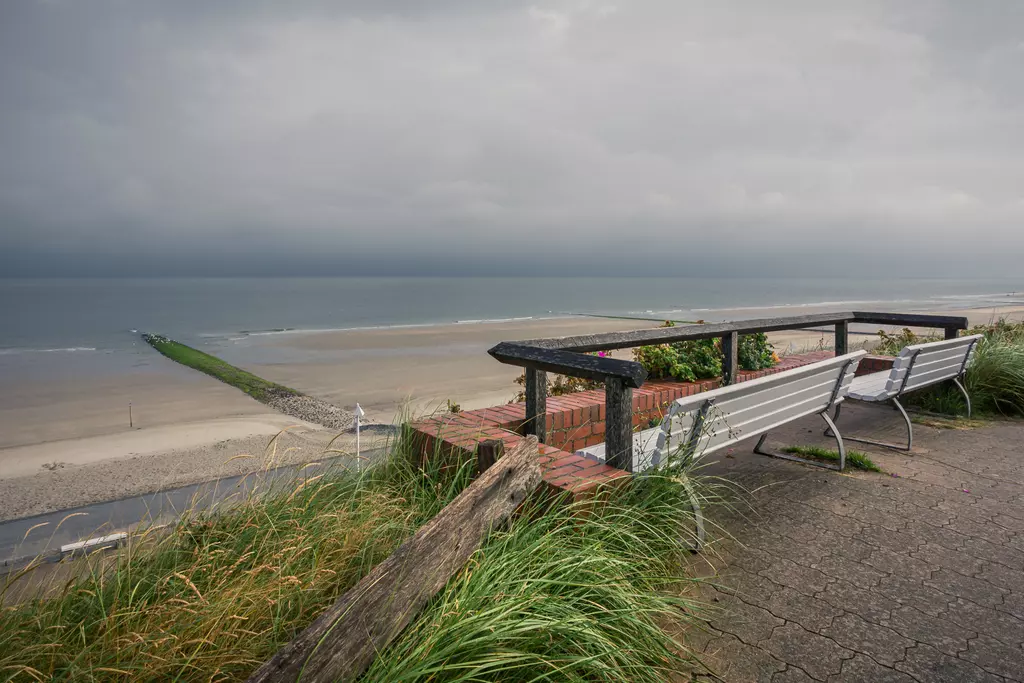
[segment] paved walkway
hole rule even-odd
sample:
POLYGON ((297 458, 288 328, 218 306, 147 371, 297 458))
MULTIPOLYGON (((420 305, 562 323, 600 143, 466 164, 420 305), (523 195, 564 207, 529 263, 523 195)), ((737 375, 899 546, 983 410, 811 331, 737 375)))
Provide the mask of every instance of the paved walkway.
MULTIPOLYGON (((1001 422, 963 431, 915 425, 915 449, 910 456, 854 443, 888 473, 836 473, 751 454, 748 445, 722 457, 709 471, 749 490, 734 511, 717 511, 715 518, 732 537, 694 560, 701 574, 716 577, 704 596, 717 609, 705 633, 690 633, 689 641, 725 681, 834 681, 905 682, 1024 681, 1024 422, 1001 422)), ((867 433, 886 439, 899 439, 904 429, 898 414, 885 408, 850 406, 839 425, 846 434, 867 433)), ((826 443, 817 416, 771 435, 776 445, 826 443)))

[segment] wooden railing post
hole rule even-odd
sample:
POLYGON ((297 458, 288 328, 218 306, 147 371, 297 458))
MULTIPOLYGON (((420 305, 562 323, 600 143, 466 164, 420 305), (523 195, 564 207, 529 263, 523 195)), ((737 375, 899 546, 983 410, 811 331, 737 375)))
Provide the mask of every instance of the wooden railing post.
POLYGON ((944 337, 946 340, 950 340, 958 338, 959 334, 959 329, 954 327, 945 327, 944 330, 944 337))
POLYGON ((486 440, 479 443, 477 451, 478 474, 482 474, 487 470, 504 455, 504 442, 498 438, 493 440, 486 440))
POLYGON ((605 440, 606 464, 632 473, 633 465, 633 437, 632 426, 633 410, 632 403, 633 391, 621 378, 609 378, 605 380, 606 398, 606 427, 605 440))
POLYGON ((835 324, 835 340, 834 342, 835 356, 840 356, 848 353, 849 345, 849 328, 848 321, 843 321, 835 324))
POLYGON ((529 367, 525 369, 526 381, 525 390, 526 402, 524 435, 536 435, 540 443, 546 443, 546 391, 547 387, 546 372, 529 367))
POLYGON ((722 365, 723 373, 722 377, 723 385, 728 385, 735 384, 737 379, 738 361, 738 350, 739 338, 738 333, 734 331, 722 337, 721 340, 723 356, 723 363, 722 365))

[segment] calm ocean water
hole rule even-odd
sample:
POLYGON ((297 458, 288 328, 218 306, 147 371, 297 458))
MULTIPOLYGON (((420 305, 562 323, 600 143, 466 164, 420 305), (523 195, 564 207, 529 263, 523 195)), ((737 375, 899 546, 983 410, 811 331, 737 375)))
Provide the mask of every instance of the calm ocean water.
POLYGON ((819 304, 823 302, 849 302, 849 306, 930 309, 995 305, 1024 297, 1007 295, 1024 290, 1024 280, 888 280, 689 278, 381 278, 157 279, 0 280, 0 377, 33 373, 44 368, 91 368, 99 372, 131 367, 139 350, 138 331, 159 332, 193 345, 217 347, 229 342, 284 330, 339 329, 555 316, 583 313, 643 316, 669 314, 682 318, 729 319, 729 308, 819 304))

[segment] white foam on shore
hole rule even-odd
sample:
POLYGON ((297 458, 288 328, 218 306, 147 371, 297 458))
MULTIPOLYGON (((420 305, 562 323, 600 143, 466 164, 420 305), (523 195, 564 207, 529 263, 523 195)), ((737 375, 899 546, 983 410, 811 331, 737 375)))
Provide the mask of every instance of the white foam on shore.
POLYGON ((93 352, 98 350, 94 347, 67 347, 65 348, 16 348, 0 349, 0 355, 14 355, 32 353, 62 353, 85 352, 93 352))

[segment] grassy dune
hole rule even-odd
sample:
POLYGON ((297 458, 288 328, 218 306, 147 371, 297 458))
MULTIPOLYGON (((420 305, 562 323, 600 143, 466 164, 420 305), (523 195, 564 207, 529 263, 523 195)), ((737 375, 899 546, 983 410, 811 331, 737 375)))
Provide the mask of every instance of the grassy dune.
MULTIPOLYGON (((0 609, 0 680, 151 681, 242 680, 453 498, 472 479, 473 461, 445 471, 413 467, 408 453, 397 443, 389 459, 360 473, 337 471, 276 486, 219 515, 188 515, 169 533, 142 535, 115 556, 91 556, 88 572, 65 585, 53 599, 28 602, 0 609)), ((364 677, 367 681, 554 680, 661 681, 685 662, 684 650, 662 625, 687 619, 694 607, 680 596, 679 585, 688 582, 677 559, 687 546, 680 538, 689 520, 677 480, 652 477, 637 481, 584 516, 569 507, 535 503, 507 529, 493 536, 364 677)))

